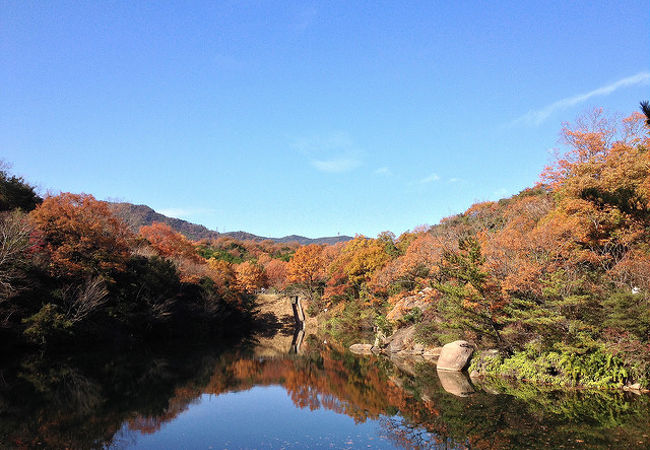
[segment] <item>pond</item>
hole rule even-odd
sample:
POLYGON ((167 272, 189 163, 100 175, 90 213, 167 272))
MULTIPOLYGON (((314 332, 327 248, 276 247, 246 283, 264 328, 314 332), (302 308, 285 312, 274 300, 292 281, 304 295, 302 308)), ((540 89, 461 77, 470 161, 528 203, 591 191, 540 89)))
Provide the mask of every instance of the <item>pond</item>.
POLYGON ((7 448, 388 448, 646 448, 650 447, 650 397, 622 392, 555 391, 526 384, 512 384, 497 380, 476 385, 463 375, 440 376, 433 364, 411 360, 390 360, 384 357, 356 356, 335 345, 312 337, 305 339, 297 353, 283 354, 253 342, 199 348, 191 345, 118 354, 96 352, 87 355, 47 357, 32 355, 4 362, 0 376, 0 447, 7 448))

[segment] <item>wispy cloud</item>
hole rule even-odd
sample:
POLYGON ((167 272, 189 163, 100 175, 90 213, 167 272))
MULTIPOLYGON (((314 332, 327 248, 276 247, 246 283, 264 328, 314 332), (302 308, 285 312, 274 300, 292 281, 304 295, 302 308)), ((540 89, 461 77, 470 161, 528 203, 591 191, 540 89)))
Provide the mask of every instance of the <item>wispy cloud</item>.
POLYGON ((387 167, 383 167, 376 169, 374 172, 374 174, 378 175, 387 176, 391 176, 392 174, 391 170, 387 167))
POLYGON ((433 173, 428 176, 419 180, 419 183, 422 184, 426 184, 434 182, 440 180, 440 177, 435 173, 433 173))
POLYGON ((324 172, 335 173, 347 172, 359 166, 361 163, 359 160, 351 158, 340 157, 327 160, 311 160, 310 164, 317 169, 324 172))
POLYGON ((463 181, 461 178, 460 178, 453 177, 448 180, 451 183, 455 183, 463 181))
POLYGON ((520 124, 535 125, 539 125, 544 122, 547 118, 557 111, 569 108, 584 102, 594 97, 608 95, 622 88, 638 85, 642 85, 650 83, 650 72, 642 72, 607 85, 598 88, 586 93, 573 96, 562 99, 537 110, 532 110, 510 123, 511 126, 520 124))
POLYGON ((302 137, 293 139, 292 146, 307 157, 310 165, 320 171, 330 173, 340 173, 350 171, 362 165, 362 156, 363 152, 358 148, 348 134, 343 132, 333 132, 323 135, 308 137, 302 137))

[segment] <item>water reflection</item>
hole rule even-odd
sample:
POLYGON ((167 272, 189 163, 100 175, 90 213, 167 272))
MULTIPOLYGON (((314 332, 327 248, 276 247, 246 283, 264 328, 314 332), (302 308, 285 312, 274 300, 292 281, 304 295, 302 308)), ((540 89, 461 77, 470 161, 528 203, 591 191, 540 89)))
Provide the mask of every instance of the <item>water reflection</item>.
POLYGON ((418 361, 356 356, 313 338, 301 339, 299 356, 295 336, 291 336, 295 354, 270 356, 267 345, 263 353, 256 353, 255 345, 243 344, 227 349, 184 348, 142 352, 136 355, 91 355, 50 358, 30 356, 5 364, 0 373, 0 440, 4 447, 90 448, 143 446, 163 443, 192 447, 201 433, 216 433, 205 440, 218 437, 217 429, 230 436, 228 444, 232 448, 261 446, 250 436, 257 436, 272 447, 316 446, 334 443, 336 447, 356 447, 363 443, 377 447, 425 448, 435 446, 446 448, 616 447, 621 448, 648 447, 650 428, 650 398, 621 392, 560 392, 541 389, 531 385, 512 385, 499 380, 475 386, 465 375, 437 372, 435 366, 418 361), (283 431, 272 423, 273 413, 261 413, 256 420, 257 435, 241 423, 253 407, 278 411, 285 398, 284 412, 302 427, 283 431), (210 416, 212 425, 196 428, 197 418, 210 416), (282 436, 291 436, 291 441, 281 441, 282 436))

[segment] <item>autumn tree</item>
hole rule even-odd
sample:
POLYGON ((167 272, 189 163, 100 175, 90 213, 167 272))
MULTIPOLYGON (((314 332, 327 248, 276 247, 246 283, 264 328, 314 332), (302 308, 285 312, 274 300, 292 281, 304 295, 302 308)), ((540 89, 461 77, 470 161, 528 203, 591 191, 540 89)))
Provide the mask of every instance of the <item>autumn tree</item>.
POLYGON ((644 117, 638 112, 619 122, 607 118, 601 110, 597 110, 586 118, 580 118, 575 126, 566 125, 563 130, 563 138, 569 150, 543 172, 542 180, 550 185, 554 192, 560 212, 578 221, 575 241, 580 245, 580 252, 575 253, 575 259, 598 270, 610 270, 623 260, 626 252, 638 243, 647 241, 650 217, 650 141, 647 128, 643 124, 644 117))
POLYGON ((129 256, 129 246, 133 236, 124 223, 112 215, 106 203, 95 199, 92 195, 64 193, 57 196, 48 197, 30 214, 30 218, 36 228, 50 259, 50 268, 55 274, 74 276, 97 274, 106 274, 113 270, 121 271, 125 270, 125 263, 129 256))
POLYGON ((380 271, 376 272, 372 279, 373 287, 392 293, 424 287, 430 283, 437 272, 443 248, 439 239, 428 232, 415 234, 409 239, 410 243, 398 258, 385 265, 380 271))
POLYGON ((247 261, 235 266, 234 270, 235 274, 235 287, 240 291, 249 294, 255 293, 267 285, 267 279, 263 268, 258 265, 248 261, 247 261))
POLYGON ((288 264, 287 269, 287 278, 290 283, 295 283, 303 287, 309 299, 313 300, 315 296, 321 288, 321 286, 325 279, 325 271, 321 259, 323 252, 323 246, 312 244, 298 249, 288 264))
POLYGON ((155 222, 151 225, 141 227, 139 231, 140 236, 144 237, 161 256, 170 257, 180 257, 189 259, 195 261, 199 261, 199 257, 193 244, 186 238, 182 234, 175 231, 167 224, 160 222, 155 222))
POLYGON ((207 274, 216 284, 218 291, 222 298, 232 303, 236 303, 238 299, 237 296, 237 290, 235 278, 235 272, 233 266, 226 261, 212 258, 207 261, 207 274))
POLYGON ((358 286, 369 280, 374 272, 380 269, 390 260, 390 256, 386 250, 386 240, 380 240, 370 239, 363 236, 358 236, 348 242, 342 252, 342 269, 352 283, 358 286))
POLYGON ((288 270, 288 263, 282 260, 278 259, 271 259, 265 266, 265 270, 267 275, 269 286, 273 287, 281 291, 285 289, 287 284, 288 270))
POLYGON ((511 199, 502 213, 503 226, 497 230, 480 233, 479 237, 490 273, 501 281, 503 292, 537 299, 541 297, 543 286, 542 282, 544 274, 549 273, 558 268, 557 263, 562 253, 563 248, 561 240, 572 230, 566 228, 571 225, 571 221, 559 223, 547 217, 554 205, 550 195, 545 189, 525 190, 511 199))

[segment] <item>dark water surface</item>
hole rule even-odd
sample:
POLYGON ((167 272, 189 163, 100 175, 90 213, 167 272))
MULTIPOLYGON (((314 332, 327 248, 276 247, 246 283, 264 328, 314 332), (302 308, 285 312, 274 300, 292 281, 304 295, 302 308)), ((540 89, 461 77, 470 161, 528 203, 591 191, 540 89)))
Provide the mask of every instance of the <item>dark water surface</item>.
POLYGON ((0 370, 0 447, 5 448, 412 448, 650 448, 650 397, 620 392, 559 392, 524 384, 512 385, 499 380, 474 386, 465 376, 439 375, 431 363, 357 356, 312 340, 304 344, 299 355, 262 352, 250 345, 232 346, 228 349, 182 348, 117 355, 101 354, 53 358, 33 355, 4 362, 0 370))

